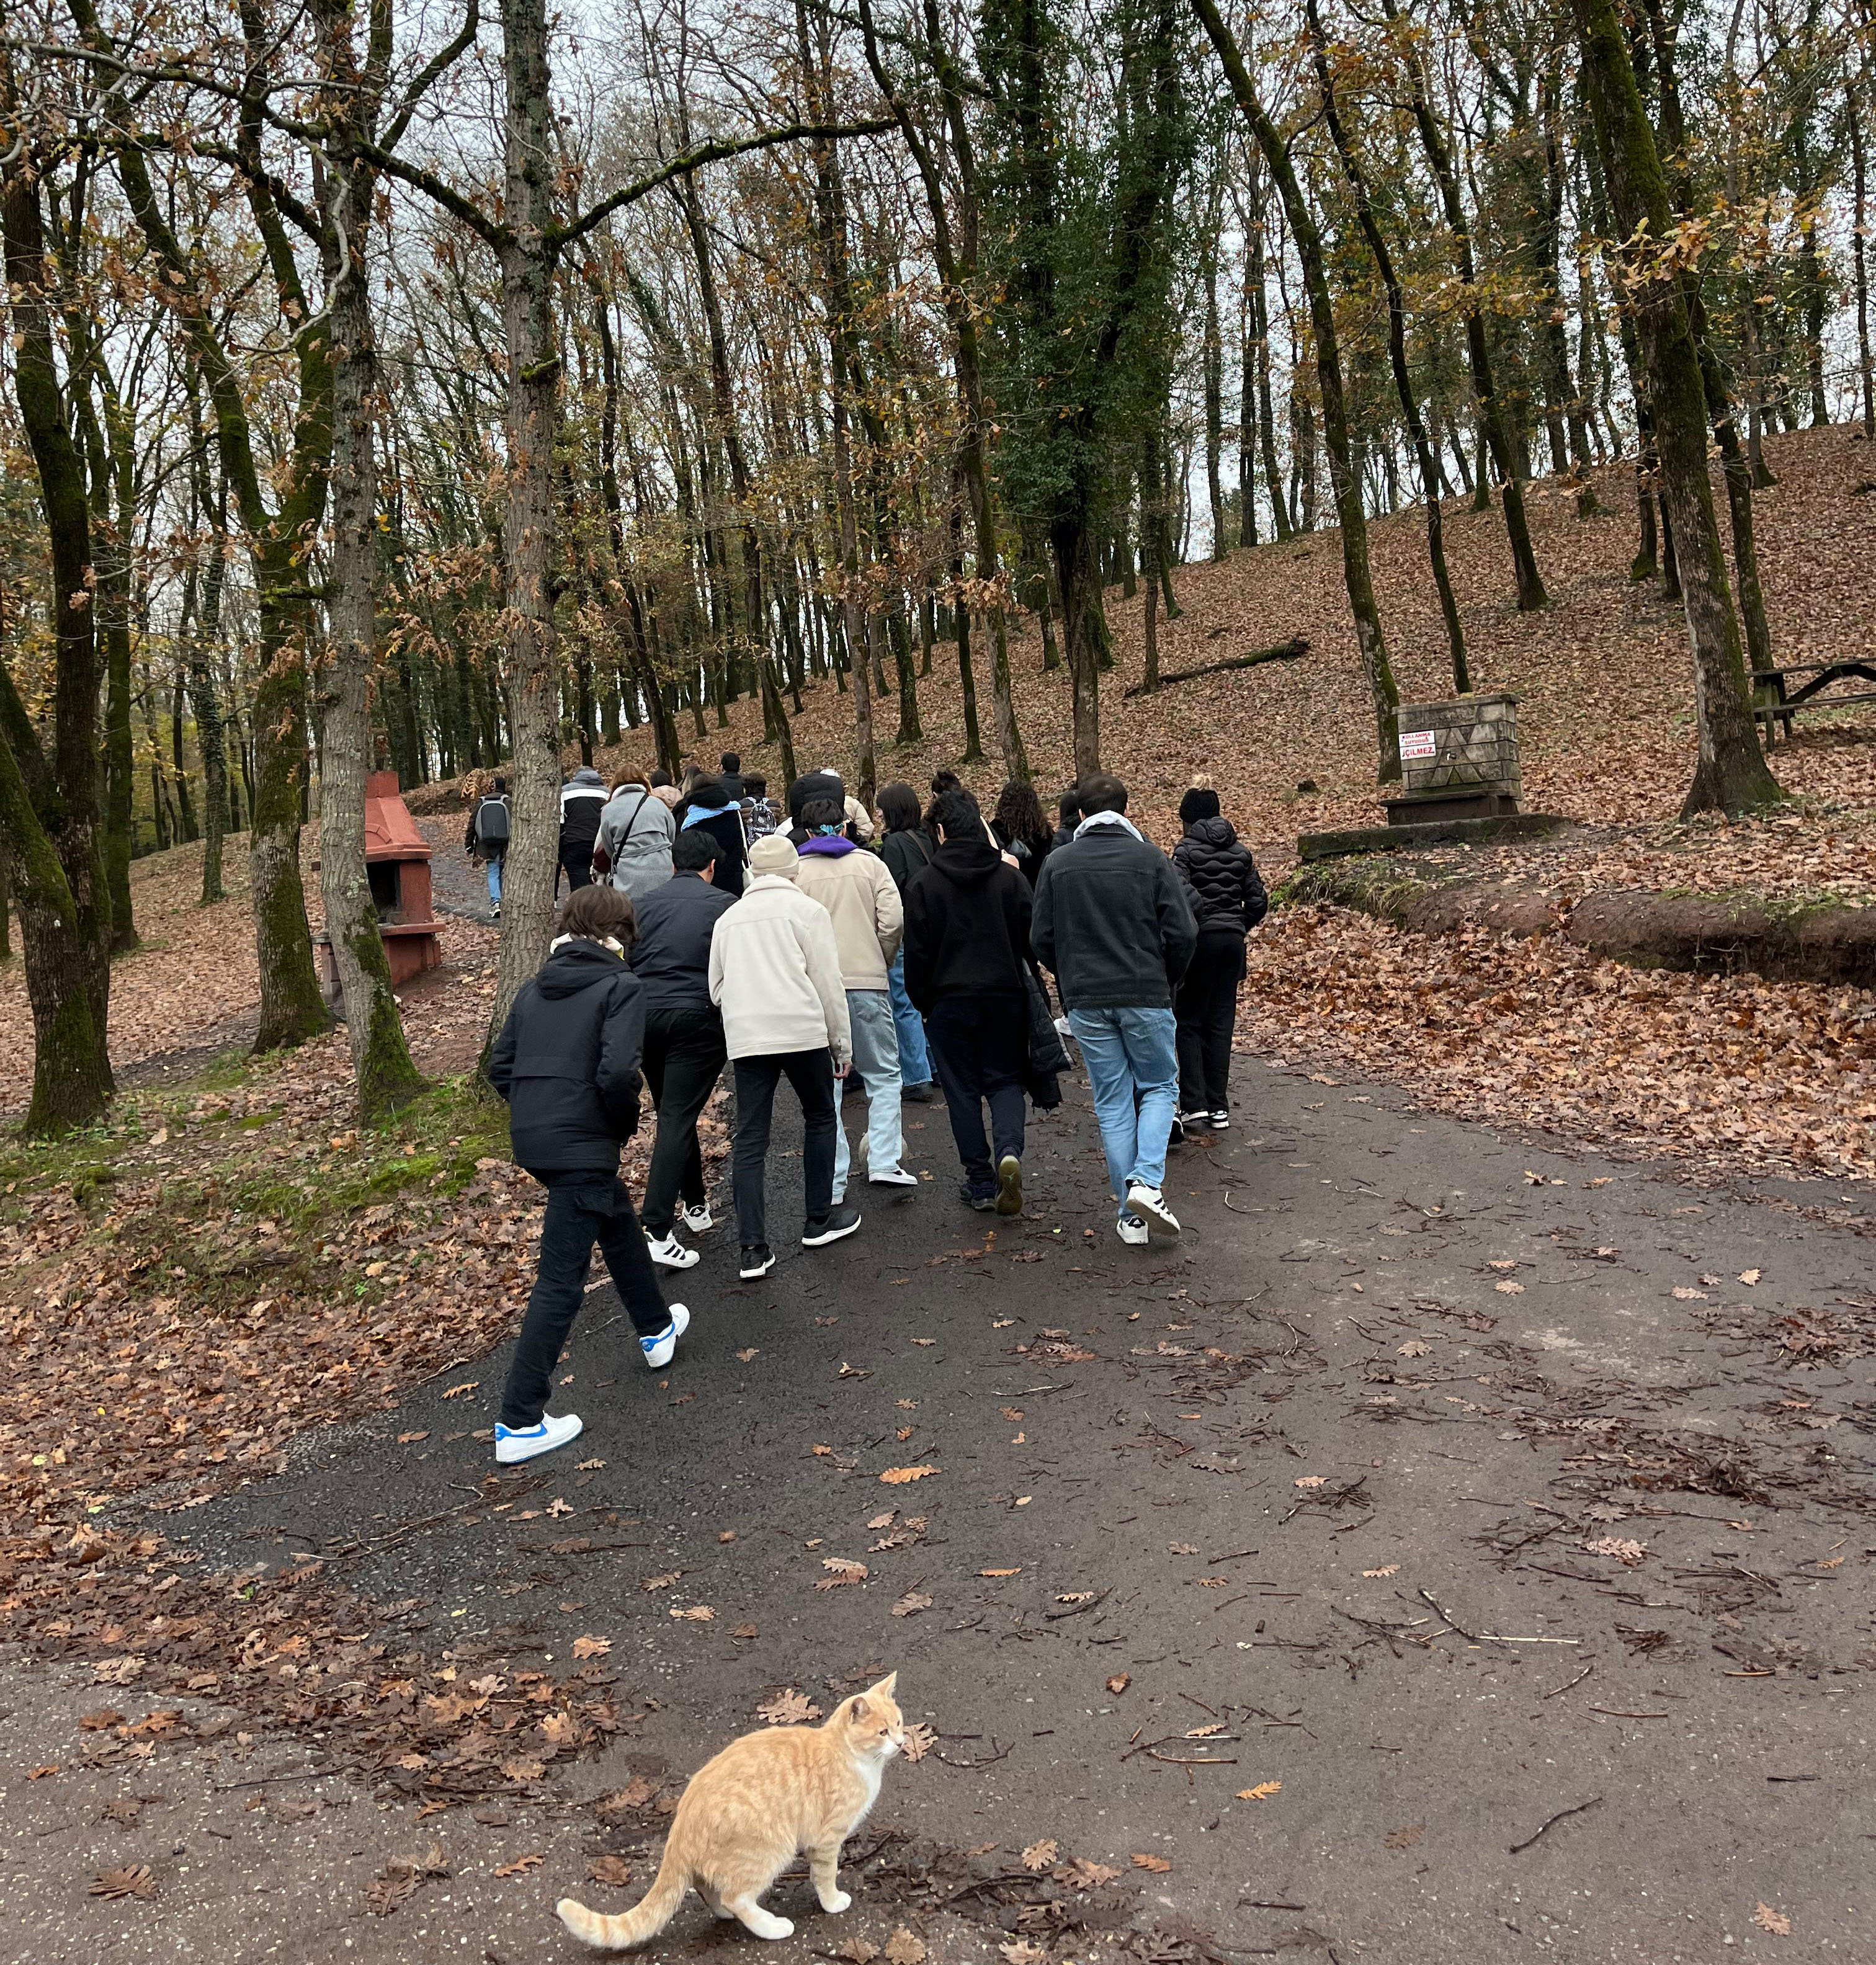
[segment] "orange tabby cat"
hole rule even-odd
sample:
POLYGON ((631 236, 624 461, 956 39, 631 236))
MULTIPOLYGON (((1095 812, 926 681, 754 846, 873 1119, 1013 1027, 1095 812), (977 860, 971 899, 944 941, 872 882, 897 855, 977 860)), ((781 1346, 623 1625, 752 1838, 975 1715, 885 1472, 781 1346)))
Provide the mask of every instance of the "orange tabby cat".
POLYGON ((639 1945, 664 1929, 693 1885, 718 1918, 735 1918, 758 1938, 780 1940, 792 1935, 794 1924, 764 1909, 758 1900, 798 1854, 806 1853, 820 1906, 830 1914, 844 1912, 852 1900, 836 1881, 841 1848, 877 1800, 886 1763, 904 1744, 903 1722, 893 1697, 896 1672, 838 1705, 822 1725, 767 1729, 737 1738, 693 1775, 678 1804, 657 1876, 645 1896, 630 1911, 613 1917, 598 1915, 571 1898, 558 1903, 557 1913, 574 1934, 594 1947, 620 1950, 639 1945))

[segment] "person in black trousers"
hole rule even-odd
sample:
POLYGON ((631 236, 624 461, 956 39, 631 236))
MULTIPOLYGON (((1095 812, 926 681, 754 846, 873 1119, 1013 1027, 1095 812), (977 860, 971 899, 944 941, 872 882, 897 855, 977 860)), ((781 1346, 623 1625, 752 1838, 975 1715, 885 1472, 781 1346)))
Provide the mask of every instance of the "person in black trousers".
POLYGON ((1029 949, 1031 902, 1028 883, 985 837, 980 808, 973 796, 961 788, 939 793, 930 813, 940 841, 929 865, 912 877, 905 896, 905 986, 912 1004, 925 1015, 932 1053, 965 1176, 961 1195, 973 1208, 1015 1215, 1023 1208, 1022 1172, 1029 1049, 1029 1005, 1024 971, 1029 949), (983 1108, 988 1103, 991 1137, 986 1139, 983 1108))
POLYGON ((1266 892, 1250 854, 1221 813, 1218 793, 1202 779, 1185 793, 1179 812, 1186 832, 1172 854, 1173 864, 1188 892, 1199 928, 1195 950, 1179 987, 1175 1003, 1180 1086, 1179 1124, 1183 1128, 1229 1127, 1228 1076, 1239 990, 1246 971, 1246 938, 1268 911, 1266 892))
POLYGON ((690 1319, 684 1305, 666 1305, 619 1168, 620 1149, 639 1124, 645 989, 624 960, 635 929, 630 899, 609 886, 588 884, 571 896, 561 909, 558 934, 540 972, 522 988, 490 1055, 489 1079, 509 1105, 515 1159, 548 1189, 536 1276, 504 1390, 495 1433, 495 1458, 504 1465, 525 1461, 568 1443, 583 1430, 578 1415, 545 1411, 552 1375, 582 1301, 591 1250, 597 1242, 651 1368, 668 1365, 690 1319))
POLYGON ((721 1015, 710 999, 708 975, 711 940, 716 922, 735 901, 713 883, 719 860, 718 841, 710 831, 694 827, 680 834, 673 847, 674 877, 644 896, 638 905, 638 937, 629 960, 645 988, 646 1009, 644 1073, 658 1111, 658 1131, 645 1189, 642 1220, 652 1259, 658 1266, 679 1271, 696 1265, 699 1253, 679 1242, 674 1229, 681 1191, 685 1225, 697 1233, 713 1227, 705 1187, 697 1123, 721 1075, 727 1054, 721 1015))
POLYGON ((569 892, 577 892, 593 881, 592 854, 609 793, 596 770, 585 765, 575 770, 561 789, 558 864, 566 876, 569 892))

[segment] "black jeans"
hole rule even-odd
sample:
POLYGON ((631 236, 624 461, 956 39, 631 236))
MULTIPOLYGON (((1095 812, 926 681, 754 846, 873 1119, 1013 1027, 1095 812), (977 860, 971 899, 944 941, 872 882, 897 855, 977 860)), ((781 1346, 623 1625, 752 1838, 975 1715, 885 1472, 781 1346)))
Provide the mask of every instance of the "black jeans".
POLYGON ((582 1301, 592 1248, 597 1243, 623 1305, 641 1335, 662 1330, 671 1319, 628 1191, 616 1175, 571 1173, 544 1177, 549 1195, 542 1230, 537 1273, 503 1395, 499 1422, 510 1429, 530 1428, 539 1420, 549 1398, 552 1375, 582 1301))
POLYGON ((774 1098, 780 1081, 785 1075, 800 1100, 804 1115, 804 1179, 806 1220, 817 1220, 830 1211, 835 1151, 836 1107, 832 1054, 825 1049, 739 1058, 734 1063, 735 1127, 733 1157, 733 1182, 741 1245, 748 1247, 766 1243, 765 1163, 771 1135, 774 1098))
POLYGON ((950 996, 938 999, 926 1019, 930 1047, 964 1170, 971 1187, 983 1193, 995 1185, 993 1159, 1023 1153, 1026 1102, 1022 1079, 1028 1060, 1028 1006, 1025 999, 1013 996, 950 996), (989 1107, 991 1138, 987 1143, 982 1116, 985 1101, 989 1107))
POLYGON ((722 1020, 713 1006, 653 1008, 648 1012, 642 1069, 658 1113, 656 1138, 645 1185, 642 1220, 648 1234, 661 1240, 671 1232, 679 1192, 690 1207, 703 1206, 706 1198, 697 1124, 721 1073, 726 1055, 722 1020))
POLYGON ((563 845, 560 854, 560 864, 565 874, 570 893, 594 883, 591 869, 592 843, 589 842, 585 845, 563 845))
POLYGON ((1200 934, 1191 963, 1179 985, 1175 1004, 1181 1110, 1189 1112, 1211 1112, 1227 1110, 1229 1068, 1239 987, 1245 972, 1244 942, 1238 935, 1200 934))

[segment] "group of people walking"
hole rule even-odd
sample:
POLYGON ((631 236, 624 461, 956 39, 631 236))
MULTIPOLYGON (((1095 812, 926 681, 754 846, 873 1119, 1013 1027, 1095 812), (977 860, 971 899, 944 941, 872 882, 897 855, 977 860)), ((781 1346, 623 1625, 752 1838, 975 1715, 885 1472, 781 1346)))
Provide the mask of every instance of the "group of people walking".
POLYGON ((789 787, 785 818, 730 753, 716 776, 657 784, 658 774, 575 773, 562 794, 562 861, 571 885, 547 962, 520 993, 491 1055, 490 1077, 510 1108, 515 1158, 548 1188, 539 1265, 495 1430, 498 1461, 523 1461, 576 1437, 579 1417, 546 1412, 547 1394, 597 1245, 653 1369, 668 1365, 690 1320, 687 1306, 666 1301, 658 1274, 697 1266, 693 1238, 713 1227, 697 1124, 728 1066, 733 1101, 732 1192, 743 1282, 774 1266, 765 1183, 777 1091, 785 1079, 803 1114, 803 1248, 821 1249, 860 1230, 853 1185, 911 1192, 922 1181, 904 1163, 902 1104, 944 1101, 970 1208, 1012 1216, 1022 1211, 1027 1111, 1058 1105, 1072 1037, 1088 1072, 1122 1243, 1178 1236, 1180 1224, 1163 1192, 1168 1148, 1193 1128, 1229 1126, 1228 1064, 1246 937, 1268 905, 1254 863, 1202 779, 1181 802, 1183 835, 1169 858, 1127 817, 1127 786, 1099 773, 1063 793, 1052 827, 1028 784, 1006 786, 989 818, 953 773, 938 773, 926 803, 904 783, 883 789, 876 822, 832 770, 809 773, 789 787), (649 1089, 658 1125, 639 1217, 619 1173, 619 1150, 639 1124, 641 1086, 649 1089), (856 1086, 867 1102, 866 1129, 851 1148, 840 1105, 856 1086))

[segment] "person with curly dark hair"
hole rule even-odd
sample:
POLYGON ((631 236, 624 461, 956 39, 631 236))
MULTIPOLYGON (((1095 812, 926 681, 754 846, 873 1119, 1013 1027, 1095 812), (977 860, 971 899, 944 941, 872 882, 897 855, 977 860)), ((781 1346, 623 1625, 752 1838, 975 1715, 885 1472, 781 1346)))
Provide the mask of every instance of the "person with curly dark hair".
POLYGON ((1032 786, 1025 781, 1013 780, 1006 784, 999 795, 991 823, 996 842, 1004 853, 1013 858, 1033 892, 1044 861, 1054 845, 1054 835, 1032 786))

